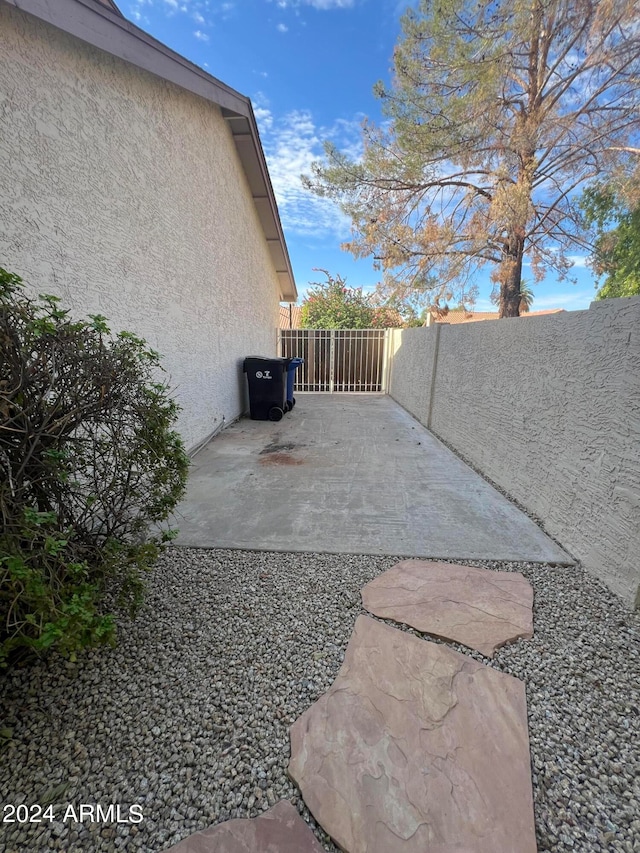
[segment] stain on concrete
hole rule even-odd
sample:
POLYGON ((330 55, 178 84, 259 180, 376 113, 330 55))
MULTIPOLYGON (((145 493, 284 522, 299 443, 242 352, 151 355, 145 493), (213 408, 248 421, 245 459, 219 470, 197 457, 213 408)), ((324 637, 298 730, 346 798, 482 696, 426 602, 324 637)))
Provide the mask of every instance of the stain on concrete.
POLYGON ((199 454, 189 479, 188 496, 176 513, 180 546, 225 547, 286 551, 402 555, 410 557, 525 560, 566 563, 570 558, 526 516, 435 439, 426 429, 388 397, 371 398, 366 395, 302 394, 294 417, 275 428, 259 421, 244 421, 242 430, 225 429, 199 454))
POLYGON ((268 445, 260 451, 259 455, 264 455, 275 454, 283 452, 287 452, 295 449, 297 445, 293 443, 279 444, 274 442, 268 445))
POLYGON ((270 451, 269 455, 259 460, 261 465, 279 464, 290 465, 300 465, 304 464, 304 460, 299 458, 294 457, 287 453, 277 452, 270 451))

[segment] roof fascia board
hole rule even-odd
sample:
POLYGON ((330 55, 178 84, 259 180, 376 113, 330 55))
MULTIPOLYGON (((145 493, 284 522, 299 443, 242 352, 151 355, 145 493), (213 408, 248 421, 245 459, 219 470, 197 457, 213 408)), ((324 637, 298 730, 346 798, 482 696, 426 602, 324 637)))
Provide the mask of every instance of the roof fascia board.
POLYGON ((230 88, 125 19, 119 12, 113 11, 97 0, 18 0, 0 0, 49 24, 105 52, 204 98, 220 107, 233 136, 233 118, 238 116, 248 121, 252 143, 248 153, 238 139, 236 147, 244 168, 246 157, 255 158, 264 183, 264 194, 268 197, 271 222, 264 222, 260 214, 261 224, 266 233, 274 226, 282 245, 286 269, 276 270, 281 289, 280 300, 295 302, 298 294, 275 198, 250 99, 230 88), (283 280, 288 282, 288 286, 282 287, 283 280))
POLYGON ((170 49, 103 4, 91 0, 34 0, 0 0, 78 38, 87 43, 224 107, 246 115, 250 101, 170 49))
MULTIPOLYGON (((255 146, 265 191, 254 195, 254 201, 266 197, 268 201, 276 231, 281 245, 284 262, 284 268, 280 267, 276 268, 278 273, 289 273, 291 280, 291 287, 285 290, 281 295, 283 301, 296 302, 298 295, 293 276, 289 254, 281 223, 272 185, 260 139, 256 120, 250 100, 248 104, 249 113, 247 117, 251 130, 251 136, 255 146)), ((239 140, 247 138, 247 134, 240 130, 238 134, 239 140)), ((242 146, 238 146, 238 151, 242 159, 242 146)), ((230 122, 233 133, 233 122, 230 122)), ((268 231, 265 227, 265 237, 268 231)))
POLYGON ((116 5, 114 1, 115 0, 98 0, 98 2, 100 2, 104 5, 106 5, 111 9, 120 15, 122 15, 122 14, 116 5))

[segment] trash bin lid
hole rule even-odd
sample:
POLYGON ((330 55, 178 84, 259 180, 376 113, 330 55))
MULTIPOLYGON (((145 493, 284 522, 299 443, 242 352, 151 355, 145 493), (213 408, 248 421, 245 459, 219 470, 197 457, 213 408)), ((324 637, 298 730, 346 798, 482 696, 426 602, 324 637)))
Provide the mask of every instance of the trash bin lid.
POLYGON ((287 371, 291 372, 298 368, 300 365, 304 364, 304 359, 299 357, 291 357, 286 359, 287 363, 287 371))
POLYGON ((258 364, 266 365, 268 363, 277 365, 282 367, 283 373, 287 366, 288 359, 282 357, 272 356, 274 357, 252 356, 248 356, 244 358, 243 367, 243 372, 245 372, 258 364))

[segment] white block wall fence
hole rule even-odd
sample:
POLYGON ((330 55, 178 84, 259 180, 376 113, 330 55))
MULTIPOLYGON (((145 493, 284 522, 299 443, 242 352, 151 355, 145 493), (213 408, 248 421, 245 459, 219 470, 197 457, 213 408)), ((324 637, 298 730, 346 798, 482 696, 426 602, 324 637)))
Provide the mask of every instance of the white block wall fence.
POLYGON ((389 393, 400 404, 541 521, 546 531, 629 604, 637 606, 640 587, 640 297, 593 302, 589 310, 542 316, 392 331, 389 393))

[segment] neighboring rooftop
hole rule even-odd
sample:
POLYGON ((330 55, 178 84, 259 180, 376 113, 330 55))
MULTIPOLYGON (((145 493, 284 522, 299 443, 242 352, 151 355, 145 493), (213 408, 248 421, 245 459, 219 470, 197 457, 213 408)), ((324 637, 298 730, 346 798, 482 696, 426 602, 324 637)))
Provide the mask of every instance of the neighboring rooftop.
POLYGON ((301 328, 301 306, 290 303, 287 305, 280 305, 279 316, 279 329, 297 329, 301 328))
MULTIPOLYGON (((452 309, 447 314, 433 310, 425 325, 429 326, 435 323, 448 324, 457 324, 499 319, 499 312, 466 312, 452 309)), ((279 324, 279 329, 301 329, 301 306, 289 303, 288 305, 280 305, 279 324)), ((533 311, 519 315, 523 317, 539 316, 551 314, 564 313, 564 309, 549 309, 545 310, 533 311)))
MULTIPOLYGON (((465 323, 499 319, 499 312, 466 311, 454 309, 445 313, 435 311, 433 308, 427 319, 427 325, 432 325, 433 323, 454 324, 460 324, 465 323)), ((521 314, 520 317, 528 317, 564 313, 564 309, 546 309, 548 310, 531 311, 521 314)))

